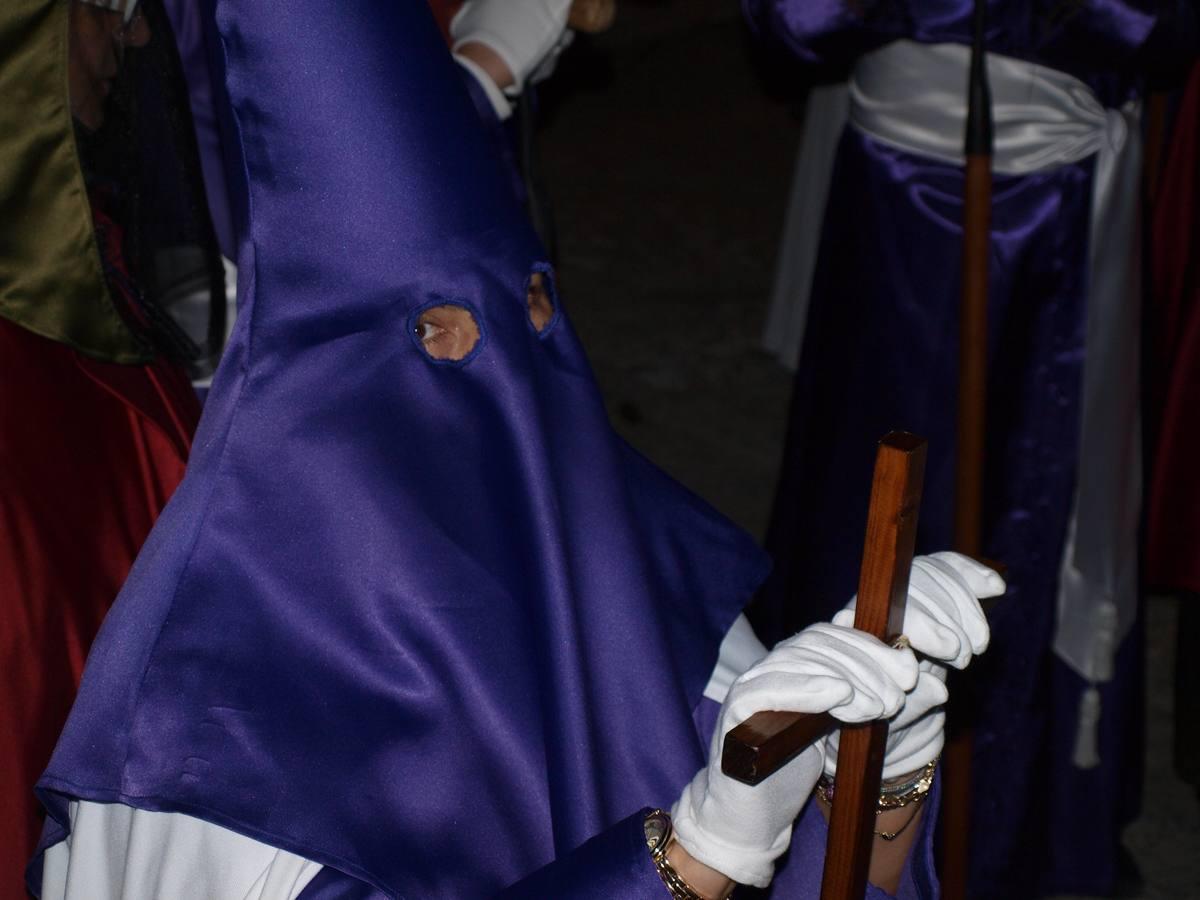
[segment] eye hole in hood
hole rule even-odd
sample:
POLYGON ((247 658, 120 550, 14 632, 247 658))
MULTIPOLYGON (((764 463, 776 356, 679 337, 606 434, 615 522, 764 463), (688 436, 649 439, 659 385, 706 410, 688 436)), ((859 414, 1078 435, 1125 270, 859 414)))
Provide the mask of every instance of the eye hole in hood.
POLYGON ((540 337, 548 334, 558 317, 558 305, 553 273, 548 267, 537 266, 527 280, 526 293, 527 312, 531 326, 540 337))
POLYGON ((482 346, 482 331, 473 312, 462 302, 437 302, 415 312, 410 323, 410 330, 415 342, 431 360, 442 363, 467 364, 482 346))

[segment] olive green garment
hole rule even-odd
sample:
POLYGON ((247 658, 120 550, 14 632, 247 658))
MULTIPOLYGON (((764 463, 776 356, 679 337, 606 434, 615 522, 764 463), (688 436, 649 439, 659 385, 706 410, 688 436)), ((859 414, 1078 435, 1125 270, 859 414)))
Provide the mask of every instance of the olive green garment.
POLYGON ((35 333, 69 345, 93 358, 130 364, 149 360, 148 349, 134 335, 113 305, 102 269, 69 106, 67 69, 69 4, 75 0, 0 0, 0 315, 35 333))

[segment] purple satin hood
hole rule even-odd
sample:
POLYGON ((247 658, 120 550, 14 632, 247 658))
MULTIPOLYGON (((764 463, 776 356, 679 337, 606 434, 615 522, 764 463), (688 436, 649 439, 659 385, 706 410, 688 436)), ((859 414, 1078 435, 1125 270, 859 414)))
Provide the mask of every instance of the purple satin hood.
POLYGON ((766 571, 765 556, 744 534, 631 450, 611 430, 586 360, 565 314, 540 336, 525 316, 525 281, 544 256, 494 160, 426 4, 242 0, 220 4, 217 15, 244 170, 231 183, 243 182, 238 323, 206 407, 188 475, 151 535, 91 654, 78 701, 40 788, 53 816, 65 827, 65 800, 74 797, 191 813, 343 870, 398 896, 485 896, 645 805, 669 804, 704 760, 690 715, 715 661, 720 638, 766 571), (484 334, 480 350, 463 365, 438 364, 425 357, 412 333, 415 312, 448 299, 472 308, 484 334))

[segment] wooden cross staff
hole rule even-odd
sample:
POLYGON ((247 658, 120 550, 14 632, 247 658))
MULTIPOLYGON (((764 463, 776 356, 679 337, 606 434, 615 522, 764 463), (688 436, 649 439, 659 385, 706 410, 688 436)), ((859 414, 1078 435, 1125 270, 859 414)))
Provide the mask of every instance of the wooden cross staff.
MULTIPOLYGON (((992 182, 993 121, 986 63, 986 2, 975 0, 964 151, 965 156, 961 311, 960 316, 959 377, 954 534, 954 550, 975 558, 982 557, 982 510, 986 399, 990 233, 992 182)), ((942 889, 945 900, 965 900, 968 876, 972 751, 973 739, 970 725, 972 678, 958 676, 955 685, 956 702, 950 705, 947 743, 944 753, 944 789, 942 811, 942 889)))
MULTIPOLYGON (((837 801, 832 810, 820 900, 861 900, 865 893, 888 726, 886 721, 844 726, 827 713, 817 715, 780 711, 761 711, 730 731, 725 738, 722 761, 723 773, 753 786, 760 783, 820 737, 840 726, 842 730, 834 790, 837 801)), ((914 547, 926 452, 926 440, 903 432, 892 432, 880 442, 875 465, 854 626, 888 643, 901 633, 914 547)))

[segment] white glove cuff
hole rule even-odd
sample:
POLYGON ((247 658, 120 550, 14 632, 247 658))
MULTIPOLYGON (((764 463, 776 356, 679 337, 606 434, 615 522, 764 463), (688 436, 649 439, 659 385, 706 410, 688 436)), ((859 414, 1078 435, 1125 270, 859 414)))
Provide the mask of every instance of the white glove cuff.
POLYGON ((934 711, 911 727, 903 746, 897 747, 893 753, 888 755, 882 771, 882 779, 889 780, 918 771, 937 758, 942 751, 944 744, 944 712, 934 711))
POLYGON ((778 835, 769 848, 762 850, 730 845, 706 830, 698 819, 692 795, 696 795, 696 802, 702 802, 705 795, 705 786, 697 782, 708 781, 702 771, 684 791, 671 811, 672 825, 676 839, 692 857, 738 883, 764 888, 769 885, 773 876, 775 860, 787 850, 791 841, 792 829, 790 825, 778 835))
POLYGON ((570 40, 565 31, 572 0, 466 0, 450 23, 450 33, 453 40, 452 50, 457 51, 467 42, 477 42, 485 45, 499 56, 513 76, 514 84, 509 90, 509 94, 519 94, 530 79, 537 80, 539 72, 548 59, 552 68, 554 54, 570 40))

